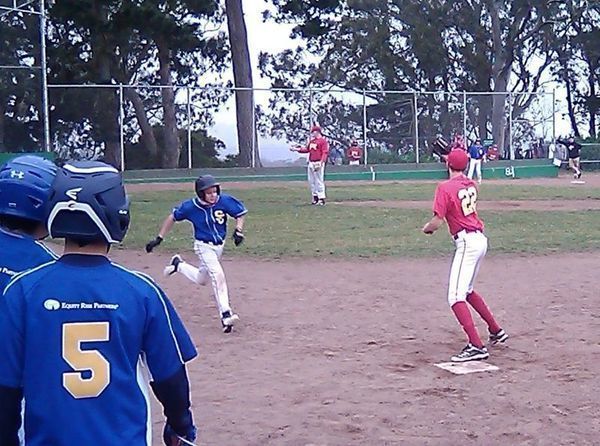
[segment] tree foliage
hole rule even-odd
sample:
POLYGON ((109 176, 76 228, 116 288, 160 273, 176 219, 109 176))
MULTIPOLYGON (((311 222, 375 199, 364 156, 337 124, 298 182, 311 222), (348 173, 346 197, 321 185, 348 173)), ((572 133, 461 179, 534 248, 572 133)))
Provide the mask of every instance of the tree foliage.
MULTIPOLYGON (((179 134, 182 123, 188 122, 186 102, 203 105, 192 107, 190 123, 194 131, 204 129, 211 122, 213 110, 227 99, 226 90, 205 90, 206 82, 200 83, 204 75, 222 73, 228 66, 229 54, 225 34, 219 30, 224 15, 217 0, 153 0, 124 2, 113 0, 66 0, 56 3, 49 9, 48 54, 48 80, 54 84, 101 84, 112 88, 51 88, 50 92, 52 143, 55 150, 63 157, 101 157, 115 165, 120 166, 120 103, 123 103, 125 137, 157 164, 153 167, 177 167, 180 158, 181 142, 179 134), (120 91, 118 84, 165 85, 173 88, 126 88, 120 91), (188 100, 187 91, 179 89, 176 85, 190 86, 188 100)), ((0 21, 3 31, 8 28, 19 35, 11 40, 15 55, 21 54, 29 43, 37 41, 31 34, 38 29, 35 22, 25 24, 26 18, 20 18, 24 24, 20 29, 3 17, 0 21)), ((4 81, 0 86, 0 101, 5 109, 1 116, 12 118, 12 113, 5 108, 19 99, 18 89, 4 81)), ((40 121, 39 100, 35 100, 31 106, 40 121)), ((13 144, 0 149, 14 149, 13 144)))
MULTIPOLYGON (((396 133, 395 149, 406 145, 403 140, 414 140, 414 118, 417 113, 422 135, 446 134, 462 130, 459 96, 432 94, 419 96, 417 106, 413 108, 386 91, 511 92, 516 93, 537 92, 557 52, 552 44, 555 12, 545 1, 517 0, 468 0, 464 1, 414 0, 351 0, 345 1, 271 0, 275 12, 265 14, 270 21, 297 23, 291 35, 303 39, 296 48, 274 56, 262 55, 261 68, 275 87, 337 89, 359 93, 366 91, 368 126, 382 129, 369 136, 369 147, 385 147, 390 133, 396 133), (386 115, 371 119, 374 109, 383 106, 389 110, 386 115)), ((470 101, 467 110, 470 136, 493 137, 501 147, 505 147, 508 95, 497 94, 470 101)), ((345 134, 363 123, 354 120, 359 113, 348 111, 361 106, 345 107, 339 118, 343 125, 330 116, 339 112, 340 104, 330 95, 328 100, 313 102, 317 109, 310 120, 327 120, 336 125, 336 132, 345 134)), ((517 118, 536 100, 534 95, 516 94, 512 98, 513 117, 517 118)), ((279 132, 292 121, 299 125, 298 120, 273 112, 269 118, 273 123, 273 132, 279 132)), ((277 103, 289 100, 283 93, 273 100, 271 108, 278 111, 277 103)), ((297 113, 297 109, 288 107, 291 113, 297 113)), ((296 94, 297 103, 303 103, 296 94)), ((302 123, 305 130, 307 120, 302 123)))

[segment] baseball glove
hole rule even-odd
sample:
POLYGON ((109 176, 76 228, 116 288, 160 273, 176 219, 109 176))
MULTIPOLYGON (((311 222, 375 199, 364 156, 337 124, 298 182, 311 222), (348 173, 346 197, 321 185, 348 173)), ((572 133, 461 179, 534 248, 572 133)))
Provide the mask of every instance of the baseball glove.
POLYGON ((432 145, 433 154, 434 153, 440 157, 441 159, 445 159, 451 150, 451 146, 442 136, 436 138, 432 145))
POLYGON ((147 243, 145 248, 147 253, 151 253, 155 247, 156 247, 162 243, 163 239, 161 236, 158 236, 154 239, 147 243))
POLYGON ((245 237, 242 231, 236 228, 233 234, 233 238, 235 246, 238 246, 243 243, 245 237))

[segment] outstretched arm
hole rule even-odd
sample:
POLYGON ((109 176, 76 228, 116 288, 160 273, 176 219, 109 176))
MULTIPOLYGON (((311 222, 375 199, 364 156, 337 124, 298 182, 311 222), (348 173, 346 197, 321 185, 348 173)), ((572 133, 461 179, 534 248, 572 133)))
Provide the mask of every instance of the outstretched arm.
POLYGON ((164 239, 168 234, 171 230, 175 223, 176 222, 173 216, 173 214, 169 214, 165 219, 158 234, 156 238, 147 243, 145 248, 147 253, 152 252, 154 248, 161 244, 164 239))
POLYGON ((422 229, 422 231, 426 234, 432 234, 440 228, 444 221, 443 219, 436 215, 434 215, 430 221, 426 223, 422 229))

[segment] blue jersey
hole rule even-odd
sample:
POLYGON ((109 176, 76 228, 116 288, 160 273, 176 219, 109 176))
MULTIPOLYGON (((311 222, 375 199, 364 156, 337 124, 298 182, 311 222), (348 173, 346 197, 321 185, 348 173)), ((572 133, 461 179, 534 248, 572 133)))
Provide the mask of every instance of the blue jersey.
POLYGON ((0 291, 4 289, 9 282, 16 274, 56 259, 57 257, 53 252, 42 243, 29 236, 10 232, 4 229, 0 228, 0 251, 2 254, 0 257, 0 291))
POLYGON ((181 203, 178 207, 173 210, 173 217, 175 221, 187 220, 191 222, 194 228, 194 236, 196 240, 219 245, 223 243, 226 237, 227 231, 227 220, 228 216, 235 218, 241 217, 248 212, 241 201, 227 194, 219 195, 216 203, 212 205, 202 204, 198 198, 189 199, 181 203))
POLYGON ((26 404, 24 426, 27 446, 113 445, 120 444, 151 446, 150 402, 147 390, 148 373, 158 383, 178 373, 184 363, 196 356, 196 349, 172 305, 163 292, 150 278, 112 263, 105 256, 66 254, 59 259, 18 275, 9 283, 0 302, 0 385, 14 388, 23 387, 26 404))
POLYGON ((476 144, 469 146, 469 155, 471 159, 483 159, 483 156, 484 158, 486 152, 484 147, 480 145, 474 145, 476 144))

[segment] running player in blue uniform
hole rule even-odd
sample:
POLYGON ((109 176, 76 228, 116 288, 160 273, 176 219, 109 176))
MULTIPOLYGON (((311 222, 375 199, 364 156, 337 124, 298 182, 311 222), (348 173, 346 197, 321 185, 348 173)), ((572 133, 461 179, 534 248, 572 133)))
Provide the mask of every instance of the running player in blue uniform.
POLYGON ((46 207, 57 169, 54 163, 41 157, 30 155, 24 155, 13 159, 4 164, 0 169, 0 253, 0 291, 4 288, 12 278, 18 273, 56 259, 56 255, 40 241, 48 235, 46 228, 46 207))
POLYGON ((233 325, 239 318, 230 307, 228 290, 224 271, 220 263, 227 232, 227 220, 229 215, 236 220, 236 228, 233 234, 234 245, 239 246, 244 240, 243 228, 245 216, 248 211, 240 201, 233 196, 221 193, 220 185, 212 175, 205 175, 198 178, 195 183, 195 189, 197 196, 183 202, 165 219, 157 237, 146 245, 146 252, 150 252, 161 243, 176 222, 186 220, 192 223, 194 230, 194 251, 198 255, 200 263, 200 269, 184 261, 180 255, 173 256, 170 263, 165 269, 165 275, 171 275, 178 271, 191 281, 204 286, 210 280, 219 311, 224 333, 231 332, 233 325))
POLYGON ((150 403, 147 384, 150 377, 153 391, 163 406, 167 421, 164 432, 165 445, 172 446, 195 440, 196 433, 190 408, 189 385, 185 364, 197 355, 195 348, 174 308, 161 289, 148 277, 112 263, 107 256, 110 246, 123 240, 129 225, 129 204, 119 171, 101 162, 76 162, 59 168, 49 203, 48 228, 51 236, 65 239, 64 254, 58 259, 17 275, 6 288, 0 306, 0 440, 2 446, 18 445, 17 433, 21 396, 25 397, 25 441, 27 446, 116 445, 151 445, 150 403))

